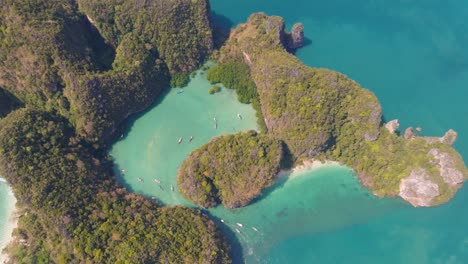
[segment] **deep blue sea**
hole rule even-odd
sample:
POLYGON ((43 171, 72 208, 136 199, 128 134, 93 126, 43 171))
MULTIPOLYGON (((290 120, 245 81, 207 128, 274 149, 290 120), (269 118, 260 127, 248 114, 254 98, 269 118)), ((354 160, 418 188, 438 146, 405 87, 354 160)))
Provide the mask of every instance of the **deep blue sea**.
MULTIPOLYGON (((423 134, 440 136, 451 127, 460 133, 455 148, 468 160, 468 93, 468 1, 454 0, 330 0, 324 1, 302 0, 239 0, 235 1, 212 0, 212 8, 219 22, 233 26, 246 20, 251 13, 261 11, 271 15, 284 16, 288 28, 297 21, 304 24, 306 36, 311 43, 297 52, 297 56, 307 65, 334 69, 347 75, 375 93, 382 103, 385 120, 399 118, 402 129, 411 126, 423 128, 423 134)), ((316 232, 293 234, 270 246, 259 259, 263 263, 468 263, 468 187, 464 186, 450 203, 434 208, 412 208, 408 206, 392 206, 390 210, 383 210, 379 215, 333 229, 316 232)), ((351 213, 354 206, 348 204, 348 209, 351 213)), ((381 207, 388 207, 386 202, 381 207)), ((280 227, 277 232, 284 232, 280 227)))

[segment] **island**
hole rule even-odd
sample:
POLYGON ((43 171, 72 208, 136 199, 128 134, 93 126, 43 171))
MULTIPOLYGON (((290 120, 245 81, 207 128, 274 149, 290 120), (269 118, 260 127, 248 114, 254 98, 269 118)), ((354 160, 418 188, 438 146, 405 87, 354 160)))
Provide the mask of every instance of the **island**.
MULTIPOLYGON (((225 44, 216 55, 219 65, 209 70, 208 77, 213 82, 221 82, 227 86, 233 85, 238 93, 240 99, 245 97, 247 88, 239 89, 234 83, 249 83, 249 90, 255 89, 249 98, 256 100, 260 127, 264 124, 267 136, 273 139, 282 141, 295 166, 315 160, 326 161, 335 161, 352 168, 358 175, 363 185, 371 189, 375 195, 393 197, 399 196, 415 206, 432 206, 441 204, 450 200, 468 176, 468 172, 461 157, 452 146, 457 136, 455 131, 449 130, 443 138, 418 137, 412 128, 408 128, 402 136, 397 133, 398 121, 394 120, 383 124, 381 107, 375 95, 344 75, 331 70, 311 68, 303 64, 292 54, 303 42, 303 28, 301 24, 295 24, 291 33, 285 31, 284 20, 280 17, 258 13, 252 15, 245 24, 239 25, 231 34, 225 44), (233 69, 243 72, 247 69, 248 74, 236 75, 233 69), (244 78, 251 78, 250 83, 244 78)), ((214 140, 201 148, 217 148, 221 141, 214 140)), ((231 175, 217 181, 227 181, 235 179, 231 175)), ((187 163, 193 163, 194 155, 189 155, 187 163)), ((258 166, 263 162, 259 159, 251 165, 258 166)), ((186 192, 186 185, 181 185, 182 193, 186 192)), ((241 188, 231 192, 242 193, 241 188)), ((271 185, 266 182, 264 188, 271 185)), ((190 199, 200 205, 196 200, 190 199)))
POLYGON ((282 143, 263 134, 259 134, 254 131, 223 136, 215 138, 209 143, 191 153, 179 169, 178 178, 178 185, 181 190, 181 194, 186 198, 205 208, 216 206, 221 202, 226 208, 234 208, 246 205, 261 193, 262 189, 272 184, 275 176, 279 172, 284 161, 283 147, 282 143))
POLYGON ((381 106, 374 94, 346 76, 331 70, 309 68, 292 54, 304 44, 303 25, 297 24, 287 33, 282 18, 258 13, 232 31, 225 44, 215 51, 208 0, 178 0, 130 1, 108 0, 3 0, 0 9, 0 173, 12 187, 18 202, 19 220, 14 239, 7 249, 12 263, 232 263, 231 252, 226 236, 202 210, 180 206, 164 206, 153 200, 129 192, 117 182, 108 148, 121 134, 119 126, 131 115, 145 110, 158 98, 165 87, 180 87, 186 83, 190 74, 211 57, 219 63, 208 71, 207 77, 213 84, 220 83, 237 91, 239 102, 250 103, 257 112, 259 132, 251 131, 216 138, 188 155, 177 175, 180 191, 186 198, 203 207, 212 207, 221 203, 228 208, 246 206, 273 184, 279 172, 309 161, 335 161, 354 169, 363 184, 379 196, 401 197, 415 206, 433 206, 449 201, 468 176, 463 160, 452 146, 458 134, 450 129, 442 138, 420 136, 410 127, 401 136, 398 132, 398 120, 383 123, 381 106))

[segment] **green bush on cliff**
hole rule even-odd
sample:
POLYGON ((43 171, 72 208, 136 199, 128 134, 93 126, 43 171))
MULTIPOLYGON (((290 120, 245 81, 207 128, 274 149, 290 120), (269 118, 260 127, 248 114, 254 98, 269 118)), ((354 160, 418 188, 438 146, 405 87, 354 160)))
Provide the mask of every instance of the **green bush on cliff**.
POLYGON ((26 240, 27 246, 19 243, 11 247, 12 261, 20 263, 35 263, 43 260, 47 262, 86 263, 157 263, 166 262, 189 263, 229 263, 227 247, 214 223, 198 211, 182 207, 162 208, 140 196, 128 193, 115 182, 108 162, 74 134, 73 130, 64 119, 47 113, 22 109, 11 113, 0 121, 0 173, 11 183, 19 203, 26 214, 21 218, 17 235, 26 240))
POLYGON ((220 86, 214 85, 216 86, 214 86, 209 90, 209 94, 214 94, 220 92, 221 90, 220 86))
POLYGON ((187 73, 176 73, 174 74, 173 74, 170 81, 170 85, 172 88, 179 87, 186 87, 190 80, 189 74, 187 73))
POLYGON ((146 41, 156 46, 161 57, 166 63, 171 73, 187 73, 195 70, 200 63, 210 54, 213 44, 209 20, 209 4, 207 0, 176 0, 170 1, 162 0, 142 2, 138 1, 104 0, 77 0, 79 8, 87 14, 107 42, 117 48, 123 36, 131 32, 143 36, 146 41))
POLYGON ((260 194, 263 189, 271 185, 275 176, 279 172, 283 156, 283 149, 281 141, 273 140, 265 135, 251 131, 246 133, 238 133, 234 135, 222 136, 214 139, 209 143, 192 152, 184 162, 178 172, 178 186, 183 196, 198 205, 205 207, 212 207, 220 203, 229 208, 233 208, 246 205, 253 199, 260 194))

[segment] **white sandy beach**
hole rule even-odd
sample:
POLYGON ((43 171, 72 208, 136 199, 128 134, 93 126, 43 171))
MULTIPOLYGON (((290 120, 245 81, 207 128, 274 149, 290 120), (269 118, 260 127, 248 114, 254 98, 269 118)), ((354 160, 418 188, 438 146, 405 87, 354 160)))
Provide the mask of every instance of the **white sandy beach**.
POLYGON ((302 164, 295 167, 291 170, 282 170, 278 173, 277 177, 280 177, 287 176, 291 178, 299 176, 305 174, 303 173, 308 173, 311 171, 331 166, 340 166, 341 164, 335 161, 328 161, 328 160, 323 162, 318 160, 305 160, 302 164))
POLYGON ((0 263, 3 263, 8 260, 8 256, 2 253, 3 249, 8 245, 12 237, 12 231, 16 228, 17 224, 17 218, 15 213, 16 209, 15 205, 16 203, 16 199, 13 194, 10 187, 6 183, 2 178, 0 182, 0 243, 0 263))

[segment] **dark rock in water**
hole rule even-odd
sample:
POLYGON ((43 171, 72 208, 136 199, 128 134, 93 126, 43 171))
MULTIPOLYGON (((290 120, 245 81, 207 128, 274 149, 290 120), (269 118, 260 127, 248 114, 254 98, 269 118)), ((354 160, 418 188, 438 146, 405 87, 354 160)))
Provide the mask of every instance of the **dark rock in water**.
POLYGON ((291 33, 291 38, 292 40, 291 47, 295 49, 298 48, 302 47, 304 43, 304 28, 302 24, 303 23, 295 23, 293 27, 291 33))
POLYGON ((286 45, 285 45, 288 50, 293 52, 304 45, 304 28, 302 24, 303 23, 297 23, 293 25, 292 30, 291 32, 287 34, 286 38, 286 45))

